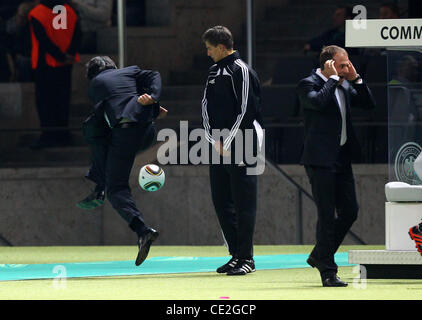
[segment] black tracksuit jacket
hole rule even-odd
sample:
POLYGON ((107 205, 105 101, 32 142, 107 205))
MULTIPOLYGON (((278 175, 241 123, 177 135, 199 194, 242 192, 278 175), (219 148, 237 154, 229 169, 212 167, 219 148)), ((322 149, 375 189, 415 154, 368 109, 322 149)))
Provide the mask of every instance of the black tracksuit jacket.
POLYGON ((254 137, 258 137, 258 141, 262 141, 259 128, 263 126, 260 106, 261 98, 261 92, 260 83, 256 72, 240 59, 240 54, 236 51, 210 67, 202 102, 202 117, 206 138, 212 145, 215 141, 212 135, 212 129, 230 129, 230 134, 222 140, 224 150, 233 150, 234 146, 234 139, 239 129, 254 129, 254 137))

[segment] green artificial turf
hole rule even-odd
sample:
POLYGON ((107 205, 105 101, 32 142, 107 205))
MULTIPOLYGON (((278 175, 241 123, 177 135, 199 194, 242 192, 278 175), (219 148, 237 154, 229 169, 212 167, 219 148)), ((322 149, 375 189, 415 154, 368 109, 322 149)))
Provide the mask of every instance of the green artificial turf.
MULTIPOLYGON (((205 273, 190 273, 104 277, 9 281, 0 282, 0 299, 71 299, 82 300, 86 299, 187 300, 231 299, 238 300, 248 299, 261 300, 292 299, 296 300, 317 299, 364 300, 391 299, 422 299, 422 280, 399 280, 369 279, 364 282, 360 279, 357 269, 353 267, 339 267, 339 276, 350 284, 345 288, 322 288, 318 272, 314 269, 307 267, 298 269, 260 270, 242 277, 231 277, 213 272, 205 273)), ((136 247, 103 246, 105 247, 0 247, 0 264, 30 264, 133 260, 138 252, 136 247)), ((227 256, 226 248, 219 246, 190 247, 186 246, 152 246, 149 257, 220 257, 227 256)), ((255 255, 309 253, 313 246, 255 246, 255 255)), ((359 249, 384 249, 384 246, 342 246, 339 251, 343 252, 359 249)), ((59 276, 61 270, 57 270, 59 276)))

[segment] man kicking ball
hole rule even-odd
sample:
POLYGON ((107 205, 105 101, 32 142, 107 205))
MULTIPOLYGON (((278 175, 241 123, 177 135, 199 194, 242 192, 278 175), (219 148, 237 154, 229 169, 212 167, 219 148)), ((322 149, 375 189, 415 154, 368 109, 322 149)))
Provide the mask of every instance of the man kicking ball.
POLYGON ((138 152, 147 148, 151 145, 155 137, 155 127, 153 121, 166 115, 167 110, 159 106, 159 101, 161 93, 161 77, 158 71, 142 70, 136 65, 118 69, 112 59, 106 56, 97 56, 90 60, 86 66, 86 75, 90 82, 88 90, 89 97, 94 106, 94 111, 83 124, 83 132, 84 138, 90 147, 93 159, 93 163, 85 177, 96 184, 94 191, 76 205, 82 209, 93 209, 103 204, 106 196, 113 207, 128 224, 131 229, 137 233, 139 250, 135 263, 138 267, 147 257, 151 244, 158 236, 158 232, 146 226, 142 214, 138 209, 132 196, 128 181, 135 157, 138 152))

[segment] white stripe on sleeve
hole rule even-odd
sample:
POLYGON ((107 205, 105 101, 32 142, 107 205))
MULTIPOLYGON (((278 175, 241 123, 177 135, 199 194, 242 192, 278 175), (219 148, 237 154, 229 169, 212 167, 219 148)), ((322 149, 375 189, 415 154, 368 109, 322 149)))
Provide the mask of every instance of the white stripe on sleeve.
POLYGON ((229 146, 236 135, 242 120, 246 112, 248 98, 249 90, 249 72, 248 68, 242 60, 238 59, 234 62, 241 67, 242 75, 243 79, 242 86, 242 96, 241 113, 237 117, 236 121, 231 130, 229 136, 225 140, 223 146, 223 150, 228 150, 229 146))
POLYGON ((207 102, 206 95, 208 83, 208 79, 205 87, 204 94, 202 101, 202 112, 203 124, 205 131, 205 137, 210 143, 214 144, 214 142, 215 142, 210 133, 210 129, 209 120, 207 109, 207 102))

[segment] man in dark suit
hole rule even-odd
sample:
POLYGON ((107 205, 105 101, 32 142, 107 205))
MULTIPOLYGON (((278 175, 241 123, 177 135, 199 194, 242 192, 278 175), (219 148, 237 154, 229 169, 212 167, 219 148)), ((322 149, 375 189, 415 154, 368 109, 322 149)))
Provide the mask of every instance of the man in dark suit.
POLYGON ((301 162, 305 167, 312 188, 312 192, 318 211, 318 218, 316 235, 317 239, 316 244, 307 261, 313 267, 317 267, 320 272, 323 286, 348 286, 337 277, 337 266, 334 260, 334 255, 357 216, 358 208, 356 197, 354 178, 351 165, 352 158, 358 158, 360 154, 360 148, 353 129, 351 118, 351 108, 360 108, 371 109, 375 107, 375 102, 369 89, 357 73, 346 52, 343 48, 334 45, 323 48, 320 55, 320 68, 314 70, 310 76, 301 80, 297 88, 298 97, 304 112, 304 121, 305 131, 301 162))
POLYGON ((88 92, 89 97, 94 106, 94 113, 84 122, 83 127, 84 138, 90 146, 93 157, 93 164, 85 177, 97 184, 95 190, 86 198, 78 203, 78 207, 84 209, 92 209, 102 204, 106 195, 113 207, 138 236, 139 252, 136 261, 136 265, 140 265, 147 257, 151 244, 158 236, 158 232, 146 226, 143 216, 137 207, 131 193, 128 181, 135 157, 138 151, 148 148, 152 143, 155 136, 154 120, 165 115, 166 110, 158 105, 161 93, 161 77, 157 71, 143 70, 135 66, 118 69, 113 61, 106 56, 92 58, 87 65, 87 77, 90 81, 88 92))

